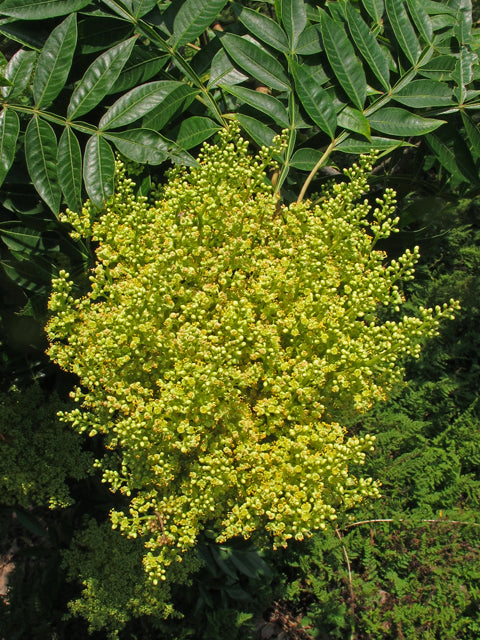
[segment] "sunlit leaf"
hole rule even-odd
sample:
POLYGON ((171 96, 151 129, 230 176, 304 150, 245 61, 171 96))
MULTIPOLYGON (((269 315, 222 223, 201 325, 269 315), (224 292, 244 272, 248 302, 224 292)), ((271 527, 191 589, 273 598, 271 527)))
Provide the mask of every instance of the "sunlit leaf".
POLYGON ((125 131, 106 134, 104 137, 113 142, 118 150, 124 155, 135 162, 142 163, 147 163, 153 165, 157 165, 165 161, 168 157, 167 150, 167 145, 164 138, 158 132, 144 128, 126 130, 125 131))
POLYGON ((424 40, 428 43, 432 43, 433 35, 433 26, 430 17, 423 7, 421 0, 406 0, 409 11, 414 23, 424 40))
POLYGON ((279 0, 280 8, 281 21, 289 40, 291 52, 295 50, 300 35, 307 25, 307 20, 306 9, 303 0, 279 0))
POLYGON ((218 15, 227 3, 228 0, 185 0, 180 6, 180 8, 175 17, 173 27, 173 35, 171 39, 172 43, 177 49, 188 42, 194 40, 205 31, 218 15))
POLYGON ((101 102, 101 101, 109 92, 129 58, 137 37, 133 37, 128 40, 121 42, 99 56, 89 67, 80 81, 77 85, 71 97, 68 107, 67 114, 70 119, 76 118, 90 111, 101 102))
POLYGON ((184 149, 188 150, 198 145, 216 133, 221 127, 208 117, 197 116, 193 116, 182 121, 174 137, 178 145, 184 149))
POLYGON ((400 47, 403 51, 410 62, 415 66, 421 54, 421 47, 419 42, 404 6, 404 0, 385 0, 385 4, 388 17, 397 41, 400 47))
POLYGON ((275 137, 276 133, 266 125, 259 121, 243 114, 237 114, 237 119, 241 126, 254 141, 259 146, 264 146, 271 147, 273 143, 273 138, 275 137))
POLYGON ((448 106, 453 104, 453 97, 452 90, 447 84, 428 79, 421 79, 419 80, 414 80, 408 84, 399 91, 392 94, 392 97, 395 101, 410 107, 421 108, 448 106))
POLYGON ((69 14, 80 10, 90 4, 91 0, 5 0, 0 7, 0 14, 6 15, 25 20, 41 20, 69 14))
POLYGON ((25 89, 28 86, 37 56, 34 51, 27 51, 20 48, 11 58, 3 71, 3 75, 11 84, 0 88, 0 92, 3 97, 20 95, 25 89))
POLYGON ((380 109, 368 117, 371 128, 379 132, 384 134, 402 137, 406 137, 423 135, 432 131, 445 124, 444 120, 429 118, 425 118, 403 109, 395 107, 385 107, 380 109))
POLYGON ((142 122, 142 126, 154 130, 160 130, 188 107, 199 93, 198 89, 187 84, 174 81, 164 81, 164 86, 165 94, 162 93, 158 105, 143 118, 142 122))
POLYGON ((112 129, 132 123, 139 119, 157 107, 162 98, 165 94, 165 83, 170 83, 170 81, 157 81, 144 84, 136 87, 120 97, 107 111, 101 119, 99 123, 99 129, 112 129))
POLYGON ((377 24, 380 24, 384 11, 384 0, 362 0, 363 5, 370 16, 374 19, 377 24))
POLYGON ((353 132, 361 134, 370 140, 371 136, 370 131, 370 126, 368 120, 363 113, 346 105, 346 107, 337 115, 338 126, 353 132))
POLYGON ((352 45, 342 25, 335 21, 324 12, 322 12, 320 21, 323 43, 328 60, 336 77, 344 91, 356 107, 362 111, 365 102, 367 85, 365 76, 362 65, 356 56, 352 45))
POLYGON ((68 206, 73 211, 80 213, 82 205, 82 161, 80 145, 77 138, 70 127, 66 127, 59 141, 57 155, 58 177, 61 189, 68 206))
POLYGON ((57 140, 54 131, 51 126, 40 117, 35 115, 28 124, 25 135, 25 153, 28 171, 34 185, 39 194, 54 213, 58 216, 61 196, 61 191, 58 179, 57 168, 57 140))
POLYGON ((114 187, 115 157, 109 144, 99 135, 93 135, 88 139, 85 149, 83 167, 83 174, 85 186, 88 195, 94 205, 101 208, 109 198, 113 195, 114 187))
POLYGON ((275 21, 268 17, 251 9, 234 4, 233 7, 238 16, 239 21, 243 24, 252 35, 280 52, 285 53, 289 51, 289 47, 288 40, 285 33, 282 29, 275 21))
POLYGON ((33 86, 34 98, 37 108, 44 108, 52 103, 63 88, 68 76, 72 62, 77 40, 77 30, 76 13, 69 16, 53 30, 46 42, 40 54, 35 72, 33 86))
POLYGON ((227 53, 242 70, 258 81, 263 83, 270 88, 282 91, 289 87, 289 82, 288 77, 281 63, 271 55, 261 48, 248 40, 239 36, 232 34, 226 34, 222 37, 221 42, 227 53))
POLYGON ((289 128, 289 121, 288 112, 285 106, 276 98, 270 95, 249 89, 245 87, 233 86, 222 86, 222 88, 249 105, 257 109, 272 119, 280 125, 289 128))
POLYGON ((333 139, 335 135, 336 123, 336 111, 333 101, 326 90, 316 81, 315 77, 310 74, 306 65, 301 65, 293 61, 291 64, 292 73, 294 78, 296 91, 304 109, 318 127, 333 139))
POLYGON ((8 109, 3 109, 0 113, 0 185, 2 184, 12 165, 15 156, 16 144, 18 137, 20 125, 18 116, 15 111, 8 109))

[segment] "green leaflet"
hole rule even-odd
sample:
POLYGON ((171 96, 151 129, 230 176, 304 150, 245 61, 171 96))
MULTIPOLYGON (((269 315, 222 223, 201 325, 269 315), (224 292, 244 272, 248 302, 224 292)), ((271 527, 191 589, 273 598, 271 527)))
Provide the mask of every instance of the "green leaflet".
POLYGON ((0 92, 3 97, 12 97, 20 95, 28 85, 37 56, 34 51, 27 51, 20 48, 11 58, 3 71, 3 75, 11 84, 0 87, 0 92))
POLYGON ((72 119, 87 113, 100 103, 103 98, 107 95, 129 58, 136 40, 135 36, 111 48, 97 58, 89 67, 75 89, 71 97, 67 112, 68 117, 72 119))
POLYGON ((61 194, 57 171, 57 140, 53 128, 36 114, 28 124, 25 135, 25 153, 28 171, 34 185, 39 194, 54 213, 58 215, 60 206, 61 194))
POLYGON ((421 54, 421 47, 404 6, 404 0, 385 0, 387 14, 392 28, 399 45, 410 62, 415 66, 421 54))
POLYGON ((433 131, 445 123, 445 121, 431 118, 424 118, 406 110, 394 107, 385 107, 377 111, 368 117, 371 128, 379 132, 384 134, 402 137, 419 136, 433 131))
POLYGON ((390 77, 388 59, 384 52, 379 45, 375 37, 370 31, 368 27, 358 12, 348 2, 347 7, 347 13, 348 25, 354 42, 363 57, 384 88, 388 91, 390 87, 389 79, 390 77))
POLYGON ((175 48, 177 49, 188 42, 196 39, 213 21, 227 3, 227 0, 185 0, 181 5, 175 17, 173 25, 173 34, 171 41, 175 48))
POLYGON ((226 34, 221 38, 221 42, 227 53, 241 69, 258 81, 263 83, 268 87, 281 91, 289 88, 289 79, 282 65, 278 60, 258 46, 242 37, 232 34, 226 34))
POLYGON ((316 81, 315 77, 310 74, 307 66, 291 61, 291 68, 295 83, 296 92, 305 110, 319 128, 330 136, 333 141, 337 124, 335 107, 333 102, 326 90, 316 81))
POLYGON ((307 25, 307 20, 306 9, 303 0, 279 0, 281 21, 287 35, 291 52, 295 51, 299 37, 307 25))
POLYGON ((57 155, 58 177, 60 186, 68 206, 73 211, 77 212, 81 211, 82 203, 82 161, 80 145, 77 138, 71 128, 67 126, 62 134, 59 141, 57 155))
POLYGON ((288 112, 284 105, 276 98, 270 95, 239 86, 226 86, 220 85, 222 89, 238 98, 242 101, 258 110, 271 118, 281 126, 288 128, 290 125, 288 112))
POLYGON ((424 108, 446 106, 453 105, 453 99, 452 90, 447 84, 435 80, 425 79, 414 80, 397 92, 392 94, 392 99, 407 106, 417 108, 424 108))
POLYGON ((34 97, 37 108, 44 108, 50 105, 63 88, 68 76, 72 62, 77 40, 77 30, 76 13, 69 16, 53 30, 46 42, 40 54, 35 72, 33 86, 34 97))
POLYGON ((176 133, 175 138, 177 144, 182 148, 188 150, 200 144, 221 129, 219 125, 209 118, 200 116, 193 116, 182 121, 176 133))
POLYGON ((89 4, 92 0, 5 0, 0 7, 0 14, 11 16, 24 20, 41 20, 69 14, 80 10, 89 4))
POLYGON ((83 168, 83 174, 85 186, 89 197, 95 206, 102 207, 107 200, 113 195, 114 189, 114 183, 115 161, 113 152, 109 144, 99 135, 94 135, 89 138, 85 148, 83 168))
POLYGON ((15 156, 16 144, 18 137, 20 125, 18 115, 13 110, 7 109, 3 109, 0 114, 0 187, 3 182, 11 167, 15 156))
POLYGON ((365 74, 362 65, 356 56, 352 45, 342 25, 338 23, 331 18, 324 12, 322 12, 320 23, 324 46, 327 57, 334 73, 339 83, 347 95, 356 107, 361 111, 365 103, 367 86, 365 74))
POLYGON ((289 52, 289 44, 285 33, 282 29, 275 21, 268 17, 251 9, 246 8, 234 3, 233 7, 238 16, 239 20, 248 30, 252 34, 257 38, 280 52, 285 53, 289 52))

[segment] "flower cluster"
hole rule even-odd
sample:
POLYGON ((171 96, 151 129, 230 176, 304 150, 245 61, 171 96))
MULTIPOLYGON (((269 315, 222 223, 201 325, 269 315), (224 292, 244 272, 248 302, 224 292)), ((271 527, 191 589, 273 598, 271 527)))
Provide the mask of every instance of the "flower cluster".
POLYGON ((418 355, 422 340, 436 332, 440 317, 453 315, 454 302, 437 309, 419 309, 418 316, 382 321, 379 312, 384 305, 400 310, 402 298, 398 282, 412 277, 418 251, 408 252, 385 267, 386 254, 374 248, 376 241, 389 235, 395 225, 393 192, 387 191, 375 210, 359 198, 366 192, 371 159, 366 157, 346 173, 349 180, 326 191, 318 205, 307 202, 282 207, 264 175, 273 151, 264 149, 254 159, 248 155, 246 142, 224 131, 217 146, 204 146, 197 166, 188 170, 174 169, 153 204, 135 194, 120 162, 115 195, 99 217, 89 202, 80 215, 67 215, 76 233, 89 236, 98 244, 96 265, 91 276, 91 290, 83 297, 76 299, 68 273, 59 273, 49 305, 53 315, 47 327, 51 358, 80 377, 81 386, 73 394, 80 405, 65 417, 81 431, 103 434, 109 453, 99 462, 105 482, 128 498, 128 508, 110 513, 113 524, 130 537, 141 537, 147 549, 144 565, 153 581, 164 578, 165 567, 194 545, 201 530, 213 530, 218 541, 265 532, 277 546, 307 536, 336 518, 336 512, 379 492, 374 482, 353 477, 348 466, 362 461, 374 438, 348 437, 342 424, 355 413, 365 411, 403 376, 399 358, 418 355))

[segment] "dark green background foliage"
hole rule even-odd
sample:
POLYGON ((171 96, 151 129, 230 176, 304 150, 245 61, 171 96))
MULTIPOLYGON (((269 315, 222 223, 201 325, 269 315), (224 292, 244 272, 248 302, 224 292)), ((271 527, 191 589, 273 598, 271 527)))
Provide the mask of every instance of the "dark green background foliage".
POLYGON ((65 619, 68 601, 97 628, 92 637, 103 640, 127 612, 130 617, 120 638, 252 639, 270 619, 268 630, 292 638, 475 640, 480 636, 480 465, 479 346, 480 243, 479 170, 480 166, 478 29, 480 3, 467 0, 375 0, 231 2, 224 0, 50 0, 42 4, 21 0, 4 0, 0 5, 0 184, 0 389, 0 449, 3 486, 0 520, 0 553, 15 560, 8 603, 0 602, 0 638, 45 640, 86 638, 88 624, 80 617, 65 619), (383 482, 382 499, 342 518, 339 528, 270 556, 239 540, 218 548, 206 536, 198 550, 202 568, 190 576, 191 583, 172 590, 172 605, 184 618, 156 616, 158 602, 142 580, 138 542, 124 540, 105 528, 109 509, 118 504, 94 475, 87 477, 88 459, 102 455, 102 441, 84 442, 54 417, 75 381, 57 372, 45 359, 44 325, 51 278, 60 269, 68 270, 80 288, 84 288, 93 253, 89 245, 72 241, 56 216, 67 206, 77 210, 88 195, 99 208, 112 191, 114 151, 128 159, 141 194, 162 179, 170 163, 192 164, 200 144, 234 118, 254 147, 270 143, 275 134, 286 128, 289 143, 271 180, 287 202, 311 192, 360 153, 376 146, 382 154, 371 181, 373 197, 389 185, 398 191, 402 231, 385 249, 391 257, 418 243, 423 257, 415 282, 405 291, 410 301, 428 306, 452 297, 460 299, 463 309, 408 369, 408 386, 349 429, 377 434, 377 449, 368 460, 366 472, 383 482), (81 595, 81 581, 120 585, 115 594, 99 590, 94 605, 81 595), (63 509, 48 509, 50 497, 70 497, 74 503, 63 509))

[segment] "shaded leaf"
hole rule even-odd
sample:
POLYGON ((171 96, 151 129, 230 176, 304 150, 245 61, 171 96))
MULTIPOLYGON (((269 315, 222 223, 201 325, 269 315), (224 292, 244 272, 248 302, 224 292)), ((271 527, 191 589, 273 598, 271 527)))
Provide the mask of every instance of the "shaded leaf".
POLYGON ((413 80, 399 91, 392 94, 392 98, 396 101, 409 107, 420 108, 448 106, 453 104, 453 99, 452 90, 448 85, 434 80, 424 79, 413 80))
POLYGON ((298 39, 295 51, 295 53, 302 55, 312 55, 323 51, 323 45, 320 31, 318 25, 310 25, 301 33, 298 39))
POLYGON ((6 0, 0 7, 0 14, 2 14, 26 20, 41 20, 60 16, 72 13, 80 10, 90 4, 91 0, 6 0))
POLYGON ((398 43, 408 59, 414 66, 417 62, 421 53, 421 47, 407 13, 405 9, 403 0, 385 0, 386 9, 388 17, 398 43))
POLYGON ((132 0, 132 10, 136 18, 140 18, 148 13, 157 6, 157 0, 132 0))
POLYGON ((80 145, 77 138, 70 127, 66 127, 59 141, 57 154, 58 176, 60 186, 68 206, 73 211, 80 212, 82 207, 82 161, 80 145))
POLYGON ((153 165, 157 165, 165 161, 168 158, 166 140, 158 132, 144 128, 132 129, 122 132, 107 134, 104 137, 113 142, 119 151, 128 158, 139 163, 147 163, 153 165))
POLYGON ((75 89, 71 97, 67 112, 68 117, 72 119, 87 113, 100 103, 102 99, 106 96, 118 77, 129 58, 137 37, 133 37, 128 40, 121 42, 99 56, 89 67, 75 89))
POLYGON ((93 135, 88 140, 85 148, 83 168, 83 174, 85 186, 89 197, 94 205, 100 208, 113 195, 114 186, 115 161, 113 152, 109 144, 99 135, 93 135))
POLYGON ((406 110, 394 107, 385 107, 377 111, 368 118, 370 123, 371 128, 379 132, 389 135, 404 137, 424 135, 440 127, 446 121, 429 118, 424 118, 406 110))
POLYGON ((121 93, 146 82, 156 75, 165 65, 170 58, 167 54, 156 54, 144 49, 135 46, 131 55, 115 82, 109 90, 107 94, 121 93))
POLYGON ((462 112, 461 115, 465 130, 472 154, 477 158, 480 158, 480 130, 478 124, 466 113, 462 112))
POLYGON ((380 23, 383 16, 384 10, 384 0, 362 0, 363 5, 365 9, 372 18, 378 24, 380 23))
POLYGON ((234 67, 225 50, 221 49, 215 55, 212 61, 210 69, 210 75, 208 85, 209 87, 213 87, 221 85, 231 85, 238 84, 248 79, 248 77, 234 67))
POLYGON ((53 212, 57 215, 59 211, 61 192, 57 172, 57 140, 53 128, 46 122, 39 117, 35 115, 28 124, 25 135, 25 153, 28 171, 34 185, 39 194, 53 212))
POLYGON ((390 76, 389 69, 389 62, 386 55, 379 45, 376 39, 358 12, 348 2, 347 7, 347 15, 348 25, 354 42, 363 57, 384 88, 388 91, 390 86, 389 81, 390 76))
POLYGON ((289 45, 285 33, 279 25, 273 20, 262 14, 234 3, 234 9, 238 16, 239 21, 245 26, 250 33, 263 42, 277 50, 284 53, 289 52, 289 45))
POLYGON ((291 51, 295 50, 300 35, 304 30, 307 24, 307 18, 305 6, 303 0, 279 0, 280 8, 281 21, 287 35, 291 51))
POLYGON ((375 136, 372 136, 370 141, 366 141, 362 139, 352 136, 337 145, 335 148, 339 151, 356 155, 361 154, 368 153, 373 149, 385 152, 389 152, 401 146, 414 146, 399 140, 375 136))
POLYGON ((20 127, 18 115, 13 110, 3 109, 0 114, 0 185, 2 184, 12 165, 15 155, 17 141, 20 127))
POLYGON ((143 118, 141 126, 159 131, 177 115, 183 112, 192 102, 198 94, 198 89, 189 85, 175 81, 164 81, 165 94, 161 98, 158 105, 143 118))
POLYGON ((460 148, 459 139, 456 145, 451 145, 452 138, 451 133, 447 136, 435 134, 430 134, 426 136, 427 143, 433 153, 441 165, 453 176, 458 180, 468 182, 474 184, 478 184, 478 173, 473 162, 471 157, 466 148, 460 148))
POLYGON ((232 34, 226 34, 222 37, 221 42, 227 53, 241 69, 245 71, 248 75, 263 83, 270 88, 282 91, 289 88, 289 81, 283 66, 271 55, 256 45, 242 37, 232 34))
POLYGON ((473 78, 473 65, 477 60, 477 56, 466 48, 462 47, 458 55, 457 61, 454 70, 451 74, 452 79, 454 80, 457 86, 453 91, 460 105, 464 103, 466 96, 466 88, 473 78))
POLYGON ((406 0, 410 15, 412 18, 419 32, 425 41, 430 44, 432 43, 433 35, 433 29, 432 22, 428 14, 419 0, 406 0))
POLYGON ((230 86, 221 86, 221 88, 238 98, 247 104, 257 109, 269 117, 282 126, 288 128, 290 123, 287 110, 283 104, 277 99, 271 95, 252 90, 244 87, 230 86))
POLYGON ((21 94, 27 86, 29 82, 37 56, 34 51, 28 51, 21 49, 11 57, 9 62, 3 71, 3 76, 12 84, 0 87, 0 92, 3 97, 11 96, 12 97, 21 94))
POLYGON ((438 81, 451 80, 451 74, 455 67, 456 63, 456 58, 449 55, 442 55, 435 57, 419 68, 419 74, 438 81))
POLYGON ((259 147, 264 146, 271 147, 273 143, 273 138, 275 137, 276 133, 266 125, 259 121, 243 114, 237 114, 236 117, 241 126, 259 147))
POLYGON ((328 59, 334 73, 344 91, 357 108, 362 110, 365 102, 367 85, 365 76, 362 65, 356 56, 352 45, 342 25, 335 21, 324 12, 321 15, 320 24, 324 47, 328 59))
POLYGON ((173 27, 173 34, 171 41, 176 49, 190 41, 194 40, 205 31, 218 15, 227 3, 227 0, 185 0, 181 5, 175 17, 173 27))
POLYGON ((222 128, 210 118, 198 116, 193 116, 182 121, 175 136, 176 143, 182 148, 188 150, 200 144, 222 128))
POLYGON ((336 123, 336 113, 334 103, 327 91, 321 87, 314 77, 307 71, 307 67, 292 61, 291 68, 295 83, 295 87, 299 98, 305 110, 319 128, 326 133, 333 139, 335 135, 336 123))
POLYGON ((295 168, 305 171, 311 171, 316 165, 323 156, 323 152, 312 148, 304 148, 296 150, 289 162, 289 165, 295 168))
POLYGON ((74 13, 66 18, 63 22, 54 29, 45 44, 40 54, 34 77, 33 90, 35 103, 38 108, 45 107, 51 104, 63 88, 67 79, 70 70, 77 41, 77 29, 76 14, 74 13))
POLYGON ((370 126, 368 120, 362 112, 347 106, 337 115, 338 126, 353 132, 361 134, 370 140, 371 136, 370 131, 370 126))

